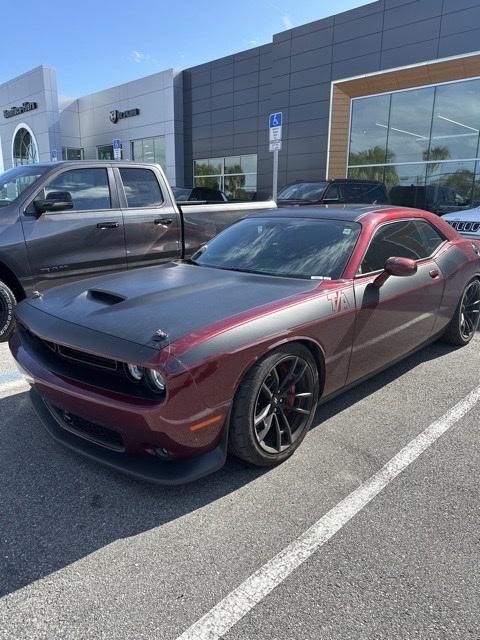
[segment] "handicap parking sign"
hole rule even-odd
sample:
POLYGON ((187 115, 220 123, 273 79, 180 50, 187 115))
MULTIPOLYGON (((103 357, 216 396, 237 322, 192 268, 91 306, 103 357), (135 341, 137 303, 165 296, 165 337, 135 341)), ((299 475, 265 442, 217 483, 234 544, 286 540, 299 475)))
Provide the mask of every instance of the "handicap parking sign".
POLYGON ((276 112, 278 113, 273 113, 269 115, 269 128, 273 128, 282 126, 283 113, 281 112, 276 112))

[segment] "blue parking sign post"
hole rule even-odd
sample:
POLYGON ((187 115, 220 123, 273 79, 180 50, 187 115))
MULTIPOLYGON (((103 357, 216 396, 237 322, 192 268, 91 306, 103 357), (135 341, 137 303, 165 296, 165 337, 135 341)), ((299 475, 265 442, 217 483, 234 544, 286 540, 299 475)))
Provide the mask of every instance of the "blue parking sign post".
POLYGON ((277 201, 278 183, 278 154, 282 147, 282 136, 283 114, 282 112, 277 112, 269 115, 269 149, 273 154, 273 170, 272 193, 273 200, 277 201))
POLYGON ((122 159, 122 149, 121 140, 119 139, 115 139, 112 141, 114 160, 118 160, 122 159))

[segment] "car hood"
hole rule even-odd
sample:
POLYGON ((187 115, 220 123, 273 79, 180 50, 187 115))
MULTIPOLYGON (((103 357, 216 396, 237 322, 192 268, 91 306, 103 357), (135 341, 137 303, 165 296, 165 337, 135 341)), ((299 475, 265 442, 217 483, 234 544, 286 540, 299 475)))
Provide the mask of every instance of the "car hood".
POLYGON ((30 299, 24 303, 59 319, 138 344, 160 348, 182 337, 199 331, 212 324, 232 319, 239 314, 261 312, 263 306, 317 289, 320 282, 309 280, 257 275, 216 269, 179 262, 173 262, 165 265, 123 272, 81 281, 51 289, 40 297, 30 299), (158 331, 166 335, 155 336, 158 331))

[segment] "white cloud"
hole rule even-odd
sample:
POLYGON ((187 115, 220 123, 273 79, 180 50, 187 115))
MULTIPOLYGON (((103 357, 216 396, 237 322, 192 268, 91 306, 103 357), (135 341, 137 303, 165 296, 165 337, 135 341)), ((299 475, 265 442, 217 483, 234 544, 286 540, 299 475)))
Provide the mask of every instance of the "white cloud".
POLYGON ((283 24, 286 29, 292 29, 294 26, 293 22, 291 18, 288 14, 283 14, 282 16, 282 20, 283 24))
POLYGON ((150 55, 136 50, 132 50, 129 56, 129 59, 134 62, 138 64, 146 63, 152 61, 152 59, 150 55))

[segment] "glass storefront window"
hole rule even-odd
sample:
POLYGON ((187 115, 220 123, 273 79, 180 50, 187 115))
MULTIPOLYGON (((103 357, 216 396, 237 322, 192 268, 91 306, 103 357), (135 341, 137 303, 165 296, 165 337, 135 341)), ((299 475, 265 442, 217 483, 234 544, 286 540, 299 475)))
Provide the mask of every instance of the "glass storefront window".
POLYGON ((388 191, 390 200, 392 204, 403 206, 421 208, 425 208, 425 187, 426 165, 422 163, 417 164, 393 165, 385 166, 385 177, 384 181, 388 191))
POLYGON ((474 80, 440 86, 436 88, 435 104, 434 108, 431 139, 429 156, 429 160, 467 159, 476 157, 479 137, 480 117, 480 80, 474 80))
POLYGON ((380 95, 354 100, 352 104, 352 118, 350 142, 349 165, 382 164, 386 162, 386 150, 390 102, 390 95, 380 95))
POLYGON ((427 173, 426 190, 427 188, 428 209, 439 214, 446 213, 457 208, 465 208, 471 204, 473 184, 475 172, 475 162, 447 162, 445 163, 429 163, 427 166, 427 173))
POLYGON ((388 128, 387 153, 390 162, 417 162, 427 160, 429 146, 434 94, 434 87, 395 93, 391 97, 390 118, 388 128))
POLYGON ((113 145, 104 145, 102 146, 97 147, 97 155, 99 160, 114 160, 113 145))
POLYGON ((194 177, 194 186, 203 187, 223 191, 229 200, 253 200, 256 194, 257 182, 257 156, 253 154, 248 155, 200 159, 193 161, 194 177))
POLYGON ((24 128, 20 128, 15 135, 13 146, 13 156, 15 165, 32 164, 38 162, 38 152, 36 144, 30 132, 24 128))
POLYGON ((62 160, 84 160, 84 148, 76 148, 62 147, 62 160))
POLYGON ((158 136, 156 137, 140 139, 131 141, 131 154, 132 160, 143 162, 150 162, 160 164, 164 169, 166 163, 165 136, 158 136))
POLYGON ((350 138, 348 176, 357 179, 371 179, 383 181, 387 187, 392 204, 422 208, 440 214, 480 204, 480 79, 473 79, 423 88, 405 90, 387 94, 353 99, 350 138))

